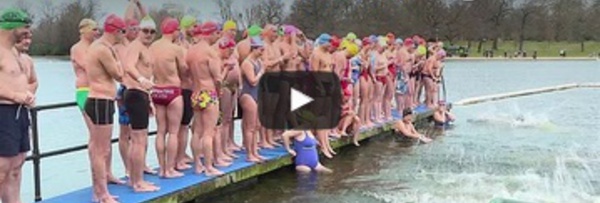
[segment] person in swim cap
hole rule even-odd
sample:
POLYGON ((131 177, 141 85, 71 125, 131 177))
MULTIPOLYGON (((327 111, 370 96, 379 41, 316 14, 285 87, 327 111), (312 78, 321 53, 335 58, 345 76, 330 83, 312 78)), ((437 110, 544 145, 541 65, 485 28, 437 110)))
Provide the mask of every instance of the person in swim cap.
POLYGON ((265 72, 263 64, 260 60, 264 51, 264 44, 262 40, 259 36, 255 36, 248 39, 249 44, 251 48, 251 51, 241 64, 242 80, 242 87, 239 99, 241 110, 243 111, 242 124, 243 145, 247 154, 246 161, 259 163, 261 160, 258 154, 257 137, 259 129, 258 116, 258 101, 259 81, 265 72))
POLYGON ((89 154, 90 158, 94 192, 93 195, 93 201, 102 202, 116 202, 114 198, 109 192, 107 187, 107 183, 125 184, 125 182, 114 177, 111 171, 111 159, 105 159, 111 154, 110 149, 110 143, 108 138, 112 137, 112 129, 114 123, 113 119, 115 100, 115 95, 117 95, 117 91, 114 87, 114 82, 123 82, 124 72, 118 54, 114 47, 126 40, 127 25, 123 19, 113 14, 109 14, 106 18, 103 25, 104 33, 98 40, 94 41, 86 51, 85 70, 98 70, 96 71, 87 71, 88 78, 95 78, 89 81, 89 96, 86 100, 84 110, 91 122, 89 126, 90 138, 89 144, 90 144, 89 154))
POLYGON ((180 75, 188 74, 187 64, 185 62, 185 51, 181 46, 176 43, 181 33, 181 27, 179 22, 176 18, 167 17, 161 22, 160 27, 162 33, 162 37, 154 42, 149 48, 152 58, 157 65, 153 67, 155 83, 151 96, 152 102, 155 108, 155 117, 158 129, 164 129, 157 132, 156 143, 156 152, 159 162, 159 176, 165 178, 179 178, 184 174, 176 170, 177 164, 178 141, 180 126, 167 122, 177 120, 180 125, 182 118, 182 112, 184 112, 181 86, 182 84, 180 75), (171 135, 167 137, 167 133, 171 135))
POLYGON ((196 174, 206 173, 207 176, 218 176, 224 173, 216 168, 218 166, 227 166, 224 160, 218 160, 218 155, 214 153, 221 151, 215 148, 222 146, 215 139, 218 134, 220 115, 219 109, 220 105, 218 89, 222 88, 223 80, 227 72, 223 73, 223 71, 229 71, 231 66, 224 69, 222 53, 233 48, 235 44, 230 43, 219 40, 219 28, 218 24, 212 21, 206 21, 200 27, 196 35, 200 36, 200 40, 188 50, 186 60, 189 67, 192 78, 195 83, 191 99, 195 118, 204 118, 202 119, 193 119, 192 130, 195 134, 191 139, 191 143, 201 143, 199 144, 191 144, 194 163, 194 170, 196 174), (205 156, 202 163, 201 155, 205 156), (206 63, 213 60, 216 63, 206 63), (224 50, 219 47, 226 48, 224 50))
POLYGON ((355 33, 351 32, 350 32, 346 35, 345 39, 349 41, 353 41, 357 39, 357 35, 355 33))
POLYGON ((236 50, 239 56, 237 61, 241 64, 250 53, 251 51, 250 43, 251 41, 250 39, 254 37, 260 36, 261 31, 262 33, 262 29, 260 26, 256 25, 252 25, 244 32, 247 32, 247 36, 242 39, 238 44, 236 50))
POLYGON ((237 25, 234 21, 230 20, 229 20, 224 23, 222 28, 223 36, 231 39, 235 39, 235 38, 237 34, 237 25))
POLYGON ((190 15, 185 15, 187 16, 183 16, 180 22, 180 27, 181 31, 179 36, 178 37, 178 44, 187 49, 194 43, 193 37, 194 39, 194 30, 196 27, 197 23, 197 19, 194 17, 190 15))
POLYGON ((127 28, 126 36, 127 42, 129 42, 134 40, 137 38, 139 30, 139 21, 135 19, 128 19, 126 20, 127 28))
POLYGON ((432 139, 427 137, 424 135, 419 133, 415 128, 412 122, 413 122, 413 111, 409 108, 407 108, 402 111, 402 119, 395 122, 393 128, 395 132, 403 135, 410 138, 417 139, 425 143, 429 143, 433 140, 432 139))
MULTIPOLYGON (((437 106, 436 110, 433 115, 434 126, 438 128, 443 128, 441 129, 447 128, 449 124, 455 120, 455 116, 452 114, 447 106, 445 101, 441 100, 438 103, 438 108, 437 106)), ((517 120, 519 120, 519 117, 517 117, 517 120)))
POLYGON ((29 108, 34 106, 35 100, 35 92, 31 89, 29 81, 30 78, 28 72, 30 72, 15 49, 19 42, 23 43, 26 40, 31 36, 30 26, 32 22, 28 15, 20 9, 14 9, 11 8, 0 11, 0 18, 0 55, 2 59, 0 61, 0 88, 1 101, 0 110, 1 114, 0 119, 0 162, 0 194, 2 194, 1 202, 21 202, 20 195, 21 175, 21 171, 26 155, 30 149, 29 132, 29 108))
POLYGON ((79 26, 78 25, 80 35, 86 35, 85 38, 92 38, 92 40, 101 36, 99 31, 97 22, 91 19, 85 18, 80 21, 79 26))

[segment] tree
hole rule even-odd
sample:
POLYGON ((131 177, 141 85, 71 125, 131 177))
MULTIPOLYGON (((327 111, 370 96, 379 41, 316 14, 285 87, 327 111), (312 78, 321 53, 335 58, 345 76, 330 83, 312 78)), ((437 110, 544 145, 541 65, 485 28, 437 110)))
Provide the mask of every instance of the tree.
POLYGON ((219 8, 219 12, 220 16, 223 21, 228 20, 234 20, 236 16, 234 14, 232 6, 233 2, 233 0, 215 0, 216 3, 219 8))
POLYGON ((514 15, 516 19, 519 26, 518 29, 518 50, 523 52, 523 45, 525 38, 525 33, 526 27, 534 15, 538 15, 541 13, 545 6, 546 1, 542 0, 527 0, 522 3, 519 7, 515 9, 514 15))

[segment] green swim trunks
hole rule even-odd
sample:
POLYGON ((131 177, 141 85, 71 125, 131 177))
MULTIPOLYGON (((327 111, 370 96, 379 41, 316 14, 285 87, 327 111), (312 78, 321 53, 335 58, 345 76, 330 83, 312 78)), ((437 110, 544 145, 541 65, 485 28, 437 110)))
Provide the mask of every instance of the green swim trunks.
POLYGON ((82 88, 77 88, 76 93, 76 102, 80 110, 80 111, 84 111, 85 104, 89 94, 89 88, 85 87, 80 87, 82 88))

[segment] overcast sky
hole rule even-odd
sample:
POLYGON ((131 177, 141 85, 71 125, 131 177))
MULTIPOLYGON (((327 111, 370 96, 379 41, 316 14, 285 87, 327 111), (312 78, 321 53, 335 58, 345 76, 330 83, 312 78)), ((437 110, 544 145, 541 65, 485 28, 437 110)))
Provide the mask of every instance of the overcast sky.
MULTIPOLYGON (((177 3, 183 5, 185 10, 191 9, 199 11, 199 13, 195 15, 201 19, 207 19, 216 20, 219 15, 219 10, 215 0, 139 0, 148 8, 160 8, 165 3, 177 3)), ((1 7, 5 7, 14 5, 19 1, 23 1, 27 4, 33 7, 31 11, 35 14, 40 13, 45 1, 50 1, 56 6, 63 4, 76 1, 77 0, 0 0, 2 3, 1 7)), ((119 15, 123 15, 128 4, 128 0, 93 0, 100 2, 102 10, 100 13, 104 14, 109 13, 114 13, 119 15)), ((236 10, 240 11, 245 7, 260 1, 257 0, 233 0, 234 4, 234 12, 236 10)), ((288 10, 294 0, 282 0, 286 5, 286 11, 288 10)), ((82 0, 85 2, 88 0, 82 0)))

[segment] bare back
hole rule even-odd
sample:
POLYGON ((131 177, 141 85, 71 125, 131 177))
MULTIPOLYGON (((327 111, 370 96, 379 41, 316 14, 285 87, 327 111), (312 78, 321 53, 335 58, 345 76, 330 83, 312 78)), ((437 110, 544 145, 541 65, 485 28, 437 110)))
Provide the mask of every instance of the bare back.
POLYGON ((243 61, 247 58, 251 51, 250 38, 245 38, 247 39, 244 39, 238 43, 236 48, 239 58, 238 56, 238 60, 239 64, 243 63, 243 61))
POLYGON ((190 69, 191 74, 194 82, 194 91, 207 90, 215 90, 216 88, 215 81, 220 71, 221 64, 219 58, 213 49, 207 43, 200 42, 189 49, 186 57, 186 61, 190 69))
POLYGON ((71 49, 70 51, 71 63, 72 63, 76 79, 75 84, 76 88, 87 87, 89 86, 89 84, 85 67, 85 62, 88 60, 86 59, 88 54, 87 51, 90 46, 91 45, 87 42, 83 41, 80 41, 74 45, 71 49))
POLYGON ((181 87, 181 80, 179 76, 180 72, 181 63, 186 63, 183 59, 184 53, 183 49, 177 45, 173 43, 169 42, 165 39, 160 39, 152 44, 150 47, 150 53, 151 53, 155 63, 154 72, 154 83, 158 86, 172 86, 181 87))

